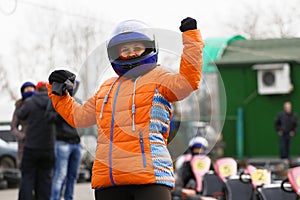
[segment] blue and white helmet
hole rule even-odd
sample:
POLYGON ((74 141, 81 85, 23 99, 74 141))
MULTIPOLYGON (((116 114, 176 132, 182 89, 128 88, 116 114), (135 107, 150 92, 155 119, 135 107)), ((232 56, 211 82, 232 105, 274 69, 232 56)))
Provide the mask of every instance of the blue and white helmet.
POLYGON ((204 137, 198 136, 193 138, 192 138, 189 143, 189 147, 192 148, 201 148, 206 149, 208 146, 208 142, 204 137))
POLYGON ((135 75, 140 75, 145 73, 156 67, 157 63, 158 55, 158 50, 153 31, 144 23, 140 21, 134 20, 129 20, 119 23, 113 32, 112 36, 107 45, 107 49, 109 60, 115 72, 120 76, 127 74, 137 76, 135 75), (135 42, 133 41, 141 42, 145 45, 146 49, 144 53, 140 56, 135 58, 129 59, 128 60, 120 59, 119 50, 119 45, 129 42, 135 42))

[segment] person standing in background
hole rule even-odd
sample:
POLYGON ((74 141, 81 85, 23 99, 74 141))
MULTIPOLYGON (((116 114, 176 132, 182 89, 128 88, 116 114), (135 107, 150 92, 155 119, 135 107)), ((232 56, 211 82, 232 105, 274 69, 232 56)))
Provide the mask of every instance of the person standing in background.
MULTIPOLYGON (((74 186, 76 182, 78 174, 80 164, 81 160, 81 150, 80 137, 77 131, 77 129, 69 125, 54 109, 51 100, 48 105, 47 111, 52 114, 51 119, 54 118, 55 124, 55 132, 56 136, 55 147, 55 160, 54 173, 52 185, 51 196, 50 200, 60 200, 61 196, 62 195, 64 196, 64 200, 72 200, 74 192, 74 186), (62 192, 65 185, 65 189, 63 194, 62 192)), ((75 81, 74 89, 69 89, 68 92, 73 97, 78 87, 79 82, 75 81)))
POLYGON ((204 137, 198 136, 193 138, 192 138, 189 143, 189 153, 181 155, 178 160, 179 162, 177 166, 177 170, 176 187, 174 191, 172 193, 173 199, 177 199, 200 200, 206 200, 210 199, 213 200, 217 200, 214 198, 210 197, 206 197, 201 194, 202 190, 200 191, 197 190, 198 186, 197 179, 199 175, 195 174, 191 162, 195 156, 200 156, 198 155, 206 156, 207 152, 208 142, 204 137))
POLYGON ((281 159, 290 159, 290 150, 292 138, 294 137, 297 131, 298 125, 298 119, 297 114, 292 111, 292 106, 291 102, 288 101, 284 103, 283 108, 284 110, 278 114, 275 120, 275 128, 279 136, 280 156, 281 159))
POLYGON ((22 98, 16 101, 15 104, 15 109, 13 113, 12 120, 10 125, 11 127, 11 131, 12 135, 16 137, 18 142, 18 148, 17 167, 20 168, 21 166, 21 162, 22 158, 24 141, 25 137, 26 127, 26 121, 24 120, 18 120, 18 119, 16 115, 16 110, 20 108, 23 104, 25 100, 35 94, 36 87, 34 83, 28 81, 23 83, 20 89, 21 91, 22 98), (21 126, 19 130, 19 128, 20 124, 21 126))
POLYGON ((27 124, 22 161, 21 170, 22 176, 19 193, 19 200, 49 200, 50 198, 52 179, 52 172, 54 165, 54 141, 55 137, 53 129, 53 124, 50 119, 46 115, 47 105, 50 100, 47 94, 46 82, 39 81, 36 87, 37 93, 32 97, 25 100, 24 104, 15 112, 19 120, 26 120, 27 124))

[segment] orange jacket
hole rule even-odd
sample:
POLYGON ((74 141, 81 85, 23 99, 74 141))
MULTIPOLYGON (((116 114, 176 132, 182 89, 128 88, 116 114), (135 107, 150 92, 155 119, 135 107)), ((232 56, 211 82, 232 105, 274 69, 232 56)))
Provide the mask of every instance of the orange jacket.
POLYGON ((183 33, 183 42, 184 46, 181 60, 179 73, 172 73, 158 66, 149 72, 141 76, 134 79, 127 79, 123 77, 116 78, 112 78, 104 82, 96 94, 83 105, 77 104, 70 95, 58 96, 51 93, 51 85, 48 86, 49 95, 52 99, 53 104, 58 113, 71 125, 75 127, 86 127, 97 124, 98 130, 98 139, 94 163, 92 171, 92 188, 100 188, 117 185, 146 184, 162 184, 170 187, 174 187, 174 178, 172 161, 166 145, 169 132, 169 126, 172 114, 171 107, 171 103, 187 97, 190 93, 198 88, 201 79, 202 63, 202 50, 204 46, 199 30, 191 30, 183 33))

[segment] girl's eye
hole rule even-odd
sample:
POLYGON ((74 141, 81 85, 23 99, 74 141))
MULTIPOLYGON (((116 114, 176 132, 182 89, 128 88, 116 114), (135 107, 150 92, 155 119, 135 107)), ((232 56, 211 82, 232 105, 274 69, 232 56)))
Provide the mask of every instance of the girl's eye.
POLYGON ((126 48, 120 50, 122 51, 120 52, 125 53, 129 51, 127 48, 126 48))
POLYGON ((135 46, 134 51, 141 51, 143 49, 140 47, 136 47, 135 46))

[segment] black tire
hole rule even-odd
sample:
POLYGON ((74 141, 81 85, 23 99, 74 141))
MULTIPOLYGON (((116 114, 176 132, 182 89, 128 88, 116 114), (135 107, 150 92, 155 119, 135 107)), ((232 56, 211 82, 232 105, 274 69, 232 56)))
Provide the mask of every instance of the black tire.
POLYGON ((3 156, 0 160, 0 167, 5 168, 14 168, 18 167, 16 165, 16 163, 13 158, 6 156, 4 158, 3 156))
POLYGON ((291 186, 291 184, 290 184, 288 179, 287 178, 285 179, 281 182, 281 189, 285 191, 286 192, 290 192, 291 193, 295 192, 291 186), (290 187, 285 186, 287 185, 290 187))
POLYGON ((7 189, 8 187, 8 182, 5 180, 0 180, 0 190, 3 189, 7 189))
POLYGON ((4 169, 4 178, 7 182, 8 184, 8 188, 17 188, 19 185, 21 178, 21 173, 19 169, 4 169))

